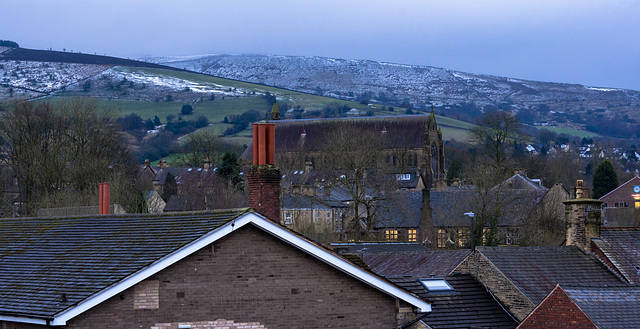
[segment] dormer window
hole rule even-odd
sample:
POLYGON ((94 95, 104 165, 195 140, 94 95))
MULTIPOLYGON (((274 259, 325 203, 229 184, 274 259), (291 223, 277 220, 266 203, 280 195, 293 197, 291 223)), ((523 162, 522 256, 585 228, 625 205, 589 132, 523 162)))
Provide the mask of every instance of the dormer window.
POLYGON ((411 174, 400 174, 396 175, 397 180, 401 180, 403 181, 410 180, 411 178, 411 174))

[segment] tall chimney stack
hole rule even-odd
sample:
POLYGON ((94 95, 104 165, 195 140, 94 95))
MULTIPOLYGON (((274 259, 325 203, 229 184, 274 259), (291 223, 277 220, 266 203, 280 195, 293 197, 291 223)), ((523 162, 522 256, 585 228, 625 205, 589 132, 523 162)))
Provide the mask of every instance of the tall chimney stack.
POLYGON ((281 172, 275 165, 275 124, 271 123, 253 123, 253 166, 249 171, 247 179, 249 188, 249 206, 255 209, 259 213, 265 216, 271 220, 278 223, 280 222, 280 190, 281 172))
POLYGON ((108 183, 100 183, 99 186, 99 214, 101 215, 105 215, 110 213, 110 184, 108 183))
POLYGON ((601 206, 604 201, 584 198, 571 199, 563 202, 565 206, 566 234, 566 245, 575 245, 587 252, 591 252, 591 239, 600 237, 601 215, 601 206))

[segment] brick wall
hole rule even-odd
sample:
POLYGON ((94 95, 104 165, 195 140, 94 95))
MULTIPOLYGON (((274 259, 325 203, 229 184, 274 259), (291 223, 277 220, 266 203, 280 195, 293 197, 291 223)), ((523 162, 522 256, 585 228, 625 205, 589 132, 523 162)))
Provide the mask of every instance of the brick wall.
POLYGON ((280 188, 281 174, 280 170, 274 167, 260 166, 254 166, 249 172, 247 177, 249 190, 249 206, 255 209, 259 213, 274 221, 279 222, 281 205, 280 202, 280 188))
POLYGON ((0 329, 42 329, 47 327, 43 326, 33 324, 17 323, 5 321, 0 321, 0 329))
POLYGON ((167 323, 176 329, 179 324, 200 324, 222 320, 271 328, 396 328, 412 319, 396 311, 407 305, 337 270, 252 226, 242 228, 153 276, 143 283, 154 281, 159 282, 159 309, 134 309, 134 287, 71 320, 67 328, 166 328, 167 323))
POLYGON ((474 251, 459 265, 451 272, 459 272, 463 274, 469 274, 477 280, 485 285, 491 292, 507 310, 512 315, 520 322, 537 306, 529 300, 508 278, 485 257, 478 251, 474 251))
POLYGON ((553 329, 576 328, 598 328, 582 311, 558 285, 533 312, 516 328, 521 329, 531 329, 538 328, 553 329))

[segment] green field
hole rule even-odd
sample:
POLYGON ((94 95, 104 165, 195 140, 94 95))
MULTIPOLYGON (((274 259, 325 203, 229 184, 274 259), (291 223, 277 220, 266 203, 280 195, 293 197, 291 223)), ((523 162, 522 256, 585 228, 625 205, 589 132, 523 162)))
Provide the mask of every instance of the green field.
MULTIPOLYGON (((266 98, 261 97, 266 91, 276 95, 280 106, 286 104, 293 108, 299 106, 308 111, 320 110, 330 104, 346 105, 351 108, 368 111, 372 109, 374 116, 396 116, 405 114, 406 109, 397 108, 392 112, 382 109, 383 105, 371 105, 320 96, 273 87, 220 78, 196 73, 160 69, 125 67, 119 67, 115 69, 124 72, 185 80, 222 90, 236 89, 244 93, 245 97, 221 97, 211 100, 202 98, 190 103, 193 107, 193 113, 182 118, 186 120, 193 120, 202 115, 208 118, 211 125, 208 129, 212 129, 221 134, 232 125, 223 123, 224 118, 233 115, 238 115, 250 110, 254 110, 265 114, 272 109, 266 98)), ((184 101, 151 101, 115 100, 99 99, 100 105, 113 111, 115 115, 121 117, 134 113, 144 119, 153 119, 156 115, 164 124, 168 115, 179 116, 181 108, 185 103, 184 101)), ((437 115, 437 123, 442 126, 444 140, 449 140, 453 139, 462 141, 467 140, 468 129, 474 125, 457 120, 437 115)), ((224 139, 241 145, 250 143, 251 137, 251 127, 236 135, 224 139)), ((44 99, 54 102, 64 97, 75 96, 69 93, 54 97, 48 97, 44 99)), ((425 115, 429 113, 416 113, 425 115)))
POLYGON ((546 129, 555 133, 559 134, 563 134, 563 133, 571 136, 575 136, 581 138, 590 138, 599 137, 601 136, 597 134, 592 132, 587 131, 568 128, 550 127, 545 127, 535 126, 535 128, 539 130, 546 129))

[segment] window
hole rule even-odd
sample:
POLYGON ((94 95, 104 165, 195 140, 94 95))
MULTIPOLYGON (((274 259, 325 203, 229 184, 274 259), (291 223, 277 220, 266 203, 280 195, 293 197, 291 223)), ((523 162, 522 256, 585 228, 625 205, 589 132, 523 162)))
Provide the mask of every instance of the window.
POLYGON ((385 239, 389 241, 396 241, 398 238, 398 231, 395 229, 389 229, 385 230, 385 239))
POLYGON ((292 213, 290 212, 285 212, 284 215, 284 223, 285 225, 289 225, 292 224, 292 213))
POLYGON ((457 229, 458 241, 458 247, 466 247, 468 243, 469 237, 469 229, 463 228, 459 228, 461 229, 457 229))
POLYGON ((417 240, 417 230, 415 229, 409 229, 408 232, 408 241, 411 242, 416 242, 417 240))
POLYGON ((396 177, 397 181, 398 180, 406 181, 411 179, 411 174, 397 174, 396 177))
POLYGON ((439 248, 443 248, 446 246, 447 234, 447 233, 445 229, 438 229, 437 232, 437 247, 439 248))
POLYGON ((434 293, 453 292, 454 290, 452 286, 447 283, 445 279, 439 279, 432 278, 428 279, 420 279, 421 284, 427 289, 429 293, 434 293))

